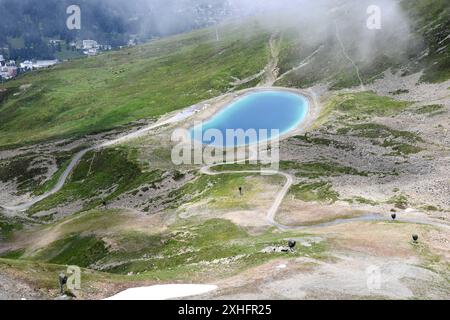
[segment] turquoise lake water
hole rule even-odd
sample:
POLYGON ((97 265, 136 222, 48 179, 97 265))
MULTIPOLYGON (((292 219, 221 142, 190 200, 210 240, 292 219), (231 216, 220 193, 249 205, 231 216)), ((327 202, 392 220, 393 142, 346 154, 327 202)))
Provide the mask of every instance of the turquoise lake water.
POLYGON ((204 144, 219 147, 229 147, 253 144, 265 140, 270 140, 276 137, 276 135, 283 135, 296 128, 306 117, 308 110, 308 100, 301 95, 285 91, 277 91, 265 91, 250 93, 236 100, 216 114, 208 121, 199 126, 198 125, 190 130, 191 136, 195 140, 200 141, 204 144), (226 141, 227 129, 241 129, 245 131, 252 129, 256 130, 256 137, 246 137, 244 142, 237 139, 226 141), (215 137, 217 137, 216 133, 220 132, 223 136, 223 140, 219 140, 205 135, 206 132, 215 137), (271 134, 272 129, 279 130, 278 134, 271 134), (261 129, 267 130, 267 134, 264 134, 261 129), (214 131, 207 131, 210 129, 217 129, 214 131))

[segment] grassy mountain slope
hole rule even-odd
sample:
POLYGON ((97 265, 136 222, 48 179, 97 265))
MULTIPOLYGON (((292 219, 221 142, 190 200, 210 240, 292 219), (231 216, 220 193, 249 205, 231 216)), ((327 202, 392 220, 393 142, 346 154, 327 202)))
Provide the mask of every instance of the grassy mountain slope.
POLYGON ((262 70, 266 64, 268 51, 267 44, 270 36, 255 24, 246 26, 245 30, 234 26, 229 26, 221 31, 221 41, 216 42, 215 30, 203 30, 154 42, 143 46, 102 55, 98 57, 78 60, 63 64, 53 69, 28 74, 1 87, 0 106, 0 145, 23 144, 55 137, 65 137, 105 130, 140 119, 155 117, 218 95, 231 88, 229 82, 233 81, 233 77, 244 78, 262 70), (257 36, 247 37, 246 32, 257 36))
MULTIPOLYGON (((353 29, 345 24, 346 16, 345 6, 335 13, 325 15, 328 23, 312 28, 293 19, 293 23, 274 24, 269 26, 260 21, 226 25, 220 28, 220 41, 216 41, 215 30, 206 29, 153 42, 146 45, 105 54, 95 58, 81 59, 60 65, 54 69, 31 73, 0 87, 0 146, 30 143, 43 140, 78 135, 106 130, 141 119, 156 117, 218 95, 234 88, 230 83, 259 73, 269 61, 269 39, 272 34, 279 36, 279 64, 281 78, 275 84, 280 86, 307 87, 319 82, 328 82, 334 90, 360 84, 355 68, 346 55, 350 56, 359 67, 360 75, 364 83, 371 82, 389 68, 404 68, 407 73, 425 70, 423 81, 442 81, 448 78, 450 70, 449 59, 450 50, 448 45, 449 10, 444 0, 402 1, 405 14, 410 18, 412 31, 403 46, 391 44, 398 40, 395 29, 388 26, 379 33, 370 33, 364 28, 366 16, 362 15, 360 28, 353 29), (371 37, 370 58, 359 50, 365 37, 371 37)), ((245 85, 257 85, 258 79, 245 85)))
MULTIPOLYGON (((59 264, 76 264, 80 266, 110 272, 114 274, 127 274, 131 272, 143 279, 155 278, 164 280, 171 279, 191 279, 198 275, 210 276, 216 274, 219 267, 223 276, 266 261, 283 257, 284 253, 265 254, 261 251, 264 247, 282 245, 286 233, 282 235, 268 231, 258 235, 251 235, 242 228, 227 220, 215 219, 204 221, 193 219, 182 221, 161 231, 157 231, 151 216, 143 216, 130 211, 112 210, 92 210, 30 231, 18 242, 23 242, 16 250, 3 254, 2 258, 13 258, 59 264), (32 239, 40 238, 43 234, 50 235, 53 241, 36 245, 32 239), (227 262, 232 257, 236 259, 227 262)), ((293 256, 310 256, 321 258, 326 256, 326 243, 320 243, 297 250, 293 256)), ((293 231, 287 234, 296 237, 308 236, 300 232, 293 231)))
MULTIPOLYGON (((196 169, 168 166, 171 146, 166 133, 159 132, 124 146, 86 154, 71 174, 63 188, 27 211, 28 220, 0 217, 0 270, 25 272, 24 278, 39 271, 34 284, 56 294, 57 284, 54 280, 67 263, 89 268, 82 291, 91 291, 102 285, 118 283, 127 287, 140 285, 139 281, 205 281, 229 276, 273 260, 286 259, 286 254, 261 252, 267 247, 284 245, 289 238, 297 239, 299 244, 292 260, 303 257, 328 263, 334 250, 342 251, 338 244, 352 245, 359 230, 352 225, 338 237, 335 229, 326 241, 304 245, 300 243, 310 236, 299 231, 276 231, 271 228, 259 229, 256 205, 259 197, 271 198, 259 189, 256 178, 249 174, 212 176, 196 175, 196 169), (256 227, 248 227, 243 210, 251 210, 256 227), (236 211, 243 220, 237 222, 220 214, 236 211), (238 187, 243 187, 244 195, 236 196, 238 187)), ((221 26, 220 41, 216 41, 215 31, 207 29, 154 42, 146 45, 62 64, 50 70, 31 73, 0 87, 0 148, 9 146, 106 130, 144 118, 154 118, 239 87, 230 83, 259 73, 270 60, 269 43, 276 43, 279 54, 280 79, 275 84, 290 87, 307 87, 317 83, 328 83, 333 90, 360 85, 355 68, 346 56, 331 24, 328 38, 310 39, 294 27, 264 26, 253 24, 221 26)), ((324 100, 319 118, 311 132, 285 140, 281 147, 288 147, 290 154, 280 162, 281 169, 295 176, 295 182, 277 217, 279 223, 283 213, 290 216, 302 215, 300 223, 306 225, 333 221, 337 218, 351 218, 360 213, 345 211, 333 213, 331 204, 355 203, 373 206, 384 205, 383 212, 424 206, 428 203, 402 194, 409 183, 404 177, 420 180, 410 174, 433 164, 439 168, 436 153, 429 159, 420 152, 437 147, 420 130, 398 127, 395 121, 418 121, 415 111, 423 118, 444 109, 443 105, 416 106, 412 103, 377 95, 374 91, 339 92, 324 100), (370 198, 361 190, 348 194, 347 183, 354 189, 376 186, 383 190, 370 190, 370 198), (308 221, 308 206, 328 205, 314 208, 314 217, 308 221)), ((360 69, 363 82, 368 83, 390 68, 410 73, 424 70, 423 81, 438 82, 449 78, 447 39, 448 28, 446 0, 422 0, 402 2, 414 22, 414 34, 424 40, 411 51, 403 51, 398 47, 376 50, 369 61, 358 53, 359 43, 342 27, 339 32, 347 54, 354 58, 360 69), (428 10, 429 5, 440 9, 428 10)), ((364 237, 363 242, 354 244, 358 255, 367 247, 371 257, 390 251, 386 261, 391 262, 394 256, 405 260, 401 246, 420 248, 419 259, 425 254, 432 229, 402 222, 392 222, 368 223, 367 236, 379 235, 378 241, 364 237), (410 243, 411 233, 420 231, 420 244, 410 243), (392 228, 392 234, 385 233, 386 228, 392 228), (391 235, 400 235, 394 242, 391 235)), ((41 193, 55 181, 56 174, 46 184, 35 177, 43 173, 30 170, 36 154, 25 154, 0 163, 0 182, 8 182, 16 178, 19 190, 41 193)), ((59 172, 75 150, 56 155, 59 172)), ((263 180, 264 186, 281 185, 279 181, 263 180)), ((256 86, 261 78, 257 77, 242 86, 256 86)), ((437 206, 424 209, 440 214, 445 211, 437 206)), ((236 165, 234 169, 249 169, 248 165, 236 165)), ((375 43, 383 43, 387 38, 380 37, 375 43)))
MULTIPOLYGON (((394 71, 401 70, 406 74, 425 71, 421 81, 432 82, 440 82, 448 79, 450 70, 450 39, 449 34, 450 12, 448 1, 442 0, 406 0, 401 2, 402 11, 410 24, 398 25, 383 25, 384 21, 382 16, 382 29, 378 31, 369 31, 365 29, 365 20, 366 16, 362 15, 361 20, 354 26, 345 26, 346 13, 345 6, 341 8, 340 13, 330 14, 327 19, 332 22, 320 27, 328 32, 328 38, 317 40, 311 37, 307 29, 299 35, 297 30, 293 28, 284 32, 280 60, 281 74, 286 73, 276 84, 281 86, 308 87, 318 82, 328 82, 332 89, 341 89, 359 85, 360 81, 354 66, 349 58, 353 60, 358 67, 362 83, 367 84, 380 77, 384 71, 391 67, 394 71), (369 49, 365 51, 361 49, 368 45, 368 39, 371 39, 369 49)), ((318 30, 309 30, 313 34, 318 30)))
POLYGON ((402 5, 413 21, 416 21, 415 28, 415 33, 423 38, 424 42, 422 48, 423 54, 417 62, 414 71, 424 69, 425 71, 423 78, 424 81, 437 82, 447 80, 450 76, 450 3, 446 0, 422 0, 408 1, 404 0, 402 5))

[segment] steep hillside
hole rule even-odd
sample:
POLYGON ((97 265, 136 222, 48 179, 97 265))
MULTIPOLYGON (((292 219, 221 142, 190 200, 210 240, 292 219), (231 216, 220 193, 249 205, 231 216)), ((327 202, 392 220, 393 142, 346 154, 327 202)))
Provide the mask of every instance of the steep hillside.
POLYGON ((66 137, 105 130, 140 119, 156 117, 171 111, 185 107, 218 95, 232 88, 236 77, 242 79, 261 71, 265 66, 268 59, 268 43, 270 35, 257 24, 250 24, 244 30, 239 26, 228 26, 220 30, 220 41, 216 41, 215 30, 204 30, 159 41, 134 48, 106 54, 93 58, 78 60, 60 65, 55 68, 26 75, 1 87, 0 126, 0 145, 19 144, 26 144, 40 140, 57 137, 66 137))
POLYGON ((80 0, 76 1, 62 0, 0 0, 0 12, 2 12, 2 24, 0 24, 0 53, 12 59, 26 60, 31 59, 52 59, 72 52, 64 47, 74 40, 93 39, 102 44, 109 44, 114 48, 127 45, 130 39, 145 41, 154 37, 166 36, 190 31, 210 25, 214 22, 220 21, 230 13, 229 1, 221 0, 193 0, 189 1, 167 0, 80 0), (70 5, 79 5, 81 13, 81 28, 77 30, 68 30, 66 24, 69 15, 65 12, 70 5), (49 39, 58 39, 64 41, 62 47, 49 46, 49 39))
POLYGON ((411 69, 415 71, 425 70, 422 80, 426 81, 437 82, 443 81, 449 79, 450 75, 450 6, 447 0, 429 0, 427 1, 403 1, 402 5, 410 17, 415 23, 415 31, 417 35, 422 37, 424 41, 421 54, 415 62, 416 66, 411 69))
POLYGON ((411 27, 404 23, 398 25, 391 21, 379 31, 365 29, 365 5, 360 6, 361 17, 355 26, 346 24, 348 8, 346 3, 331 12, 321 12, 320 16, 325 23, 316 26, 306 19, 300 21, 285 13, 282 22, 269 16, 241 26, 237 24, 226 25, 219 28, 219 41, 215 29, 207 29, 88 59, 82 59, 61 65, 53 69, 27 75, 0 87, 0 146, 31 143, 51 138, 74 136, 106 130, 141 119, 157 117, 165 113, 188 106, 231 90, 256 85, 262 78, 255 77, 264 69, 271 55, 277 53, 276 85, 302 88, 319 83, 328 82, 333 90, 370 83, 389 68, 402 69, 405 74, 425 70, 422 81, 442 81, 448 78, 449 67, 448 26, 449 10, 443 0, 403 1, 404 14, 411 18, 411 27))
POLYGON ((69 263, 83 267, 83 288, 70 293, 79 298, 104 298, 130 287, 178 282, 216 283, 221 289, 201 298, 278 299, 445 299, 449 296, 450 136, 450 102, 448 0, 399 1, 403 9, 379 31, 366 29, 366 2, 339 1, 331 10, 305 13, 300 17, 288 11, 220 25, 217 29, 205 29, 94 57, 64 63, 51 69, 31 73, 0 86, 0 206, 0 287, 4 283, 5 298, 30 296, 30 287, 38 297, 57 297, 56 277, 69 263), (217 166, 175 165, 170 157, 175 143, 170 139, 174 130, 208 118, 240 95, 276 86, 306 96, 310 108, 303 126, 280 142, 280 172, 272 175, 260 175, 261 164, 238 163, 217 166), (379 268, 384 280, 379 291, 367 287, 367 269, 379 268), (67 178, 55 192, 38 201, 30 201, 52 189, 66 172, 67 178), (153 122, 173 110, 176 121, 153 122), (175 112, 195 104, 196 108, 182 114, 175 112), (291 238, 297 243, 292 251, 286 246, 291 238), (114 140, 130 132, 127 139, 114 140), (84 150, 78 161, 69 165, 84 150))
MULTIPOLYGON (((327 82, 335 89, 345 88, 370 83, 381 76, 383 72, 389 68, 402 71, 404 75, 424 71, 422 81, 440 82, 449 79, 450 38, 449 33, 450 9, 447 1, 437 0, 422 1, 416 0, 410 1, 401 1, 401 8, 409 23, 393 20, 386 24, 382 19, 382 28, 378 31, 364 29, 365 19, 364 11, 367 6, 365 1, 355 6, 360 6, 361 20, 355 25, 348 26, 345 22, 346 17, 352 19, 349 7, 354 7, 355 3, 349 2, 328 15, 329 23, 322 25, 311 31, 313 37, 318 33, 327 33, 328 37, 312 39, 307 32, 302 32, 300 38, 298 29, 293 28, 284 34, 280 62, 280 69, 282 76, 276 84, 286 86, 307 87, 316 83, 327 82)), ((301 30, 310 30, 306 28, 301 30)))

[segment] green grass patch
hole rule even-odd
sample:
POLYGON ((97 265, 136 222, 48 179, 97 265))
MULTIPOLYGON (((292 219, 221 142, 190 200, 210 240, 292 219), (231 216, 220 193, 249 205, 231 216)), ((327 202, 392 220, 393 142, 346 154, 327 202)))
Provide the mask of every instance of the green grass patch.
POLYGON ((367 172, 362 172, 350 167, 343 166, 335 163, 319 162, 312 162, 302 163, 291 161, 280 161, 280 168, 283 170, 295 170, 298 177, 306 177, 312 179, 323 177, 327 177, 345 175, 350 175, 367 176, 370 174, 367 172))
POLYGON ((56 184, 59 179, 62 175, 65 170, 69 165, 72 159, 68 159, 61 165, 57 171, 49 180, 42 184, 38 186, 33 190, 33 194, 36 195, 41 195, 45 193, 50 191, 56 184))
POLYGON ((436 104, 432 104, 434 105, 429 105, 423 106, 417 109, 416 112, 416 113, 421 114, 432 114, 436 112, 442 111, 444 109, 444 105, 436 104))
POLYGON ((439 207, 432 205, 423 205, 425 206, 421 206, 420 209, 427 211, 431 211, 438 212, 436 211, 441 211, 443 210, 439 207))
POLYGON ((326 138, 317 137, 313 137, 307 134, 303 135, 299 135, 295 136, 288 138, 293 141, 300 141, 304 143, 315 145, 325 146, 329 147, 333 147, 337 149, 346 150, 348 151, 353 150, 353 146, 349 144, 344 143, 334 140, 326 138))
POLYGON ((106 244, 101 240, 93 236, 87 236, 73 235, 54 242, 46 248, 38 252, 32 259, 56 264, 69 265, 76 265, 80 267, 87 267, 99 261, 109 254, 106 244))
POLYGON ((139 164, 134 160, 132 151, 125 148, 118 148, 116 149, 105 149, 98 152, 91 152, 85 155, 78 165, 73 171, 62 189, 58 192, 45 199, 29 209, 28 213, 33 213, 44 210, 48 210, 62 204, 79 200, 86 200, 83 210, 87 210, 96 207, 104 201, 108 201, 115 198, 123 193, 136 188, 144 184, 154 184, 162 180, 162 172, 156 170, 148 172, 144 172, 139 164), (103 190, 107 193, 102 197, 98 197, 98 193, 103 190))
POLYGON ((381 146, 386 147, 390 147, 394 151, 389 155, 403 155, 403 156, 412 154, 416 154, 424 150, 423 149, 423 148, 415 146, 410 144, 404 143, 399 143, 392 140, 385 140, 381 146))
POLYGON ((2 215, 0 215, 0 241, 9 240, 12 236, 14 232, 22 229, 23 227, 23 223, 19 220, 16 218, 9 218, 2 215))
POLYGON ((0 85, 0 103, 1 103, 5 102, 8 98, 12 97, 16 93, 20 91, 19 87, 17 86, 11 86, 7 88, 2 88, 0 85))
POLYGON ((316 201, 319 202, 333 203, 339 200, 339 194, 333 190, 331 184, 326 182, 319 182, 315 183, 303 184, 298 184, 291 187, 290 193, 294 195, 296 199, 308 202, 316 201))
POLYGON ((354 197, 350 199, 346 199, 344 200, 350 203, 355 203, 369 205, 373 206, 377 206, 378 204, 379 203, 373 200, 358 196, 359 197, 354 197))
POLYGON ((88 146, 84 145, 81 145, 69 151, 64 151, 56 154, 56 165, 58 169, 49 180, 44 183, 42 183, 38 186, 32 190, 34 195, 41 195, 49 191, 54 187, 61 176, 70 163, 74 155, 88 146))
MULTIPOLYGON (((62 272, 67 272, 67 266, 40 262, 24 260, 4 259, 0 259, 0 272, 8 274, 11 273, 22 279, 28 283, 33 287, 43 292, 44 296, 49 295, 56 298, 59 292, 58 275, 62 272)), ((97 297, 102 294, 104 287, 104 283, 130 284, 134 280, 128 277, 100 272, 87 269, 81 269, 82 275, 82 293, 84 297, 91 296, 97 297)))
POLYGON ((17 184, 17 188, 19 193, 24 193, 38 187, 41 181, 43 176, 47 171, 47 169, 41 167, 35 166, 35 154, 20 156, 7 160, 0 161, 0 181, 5 182, 15 180, 17 184))
POLYGON ((406 155, 415 154, 420 152, 424 149, 414 144, 426 142, 418 135, 409 131, 396 130, 380 124, 372 123, 350 125, 338 129, 336 133, 343 135, 349 135, 358 137, 371 139, 372 143, 386 148, 390 148, 394 151, 389 155, 406 155))
POLYGON ((395 205, 396 208, 405 210, 404 209, 408 208, 409 204, 409 200, 408 199, 405 195, 401 194, 402 195, 396 195, 390 198, 387 202, 388 204, 392 204, 395 205))
POLYGON ((197 178, 193 181, 188 183, 179 189, 171 193, 177 197, 191 197, 192 200, 199 200, 199 199, 209 195, 214 196, 225 196, 231 193, 231 189, 238 189, 239 185, 243 185, 245 177, 252 174, 237 174, 225 174, 216 176, 212 176, 202 175, 197 178))
POLYGON ((218 165, 211 168, 212 171, 220 172, 225 171, 256 171, 270 168, 270 165, 268 164, 257 163, 253 164, 249 163, 240 163, 236 164, 230 164, 218 165))
MULTIPOLYGON (((204 175, 200 176, 193 181, 186 184, 179 189, 174 191, 169 194, 169 199, 175 199, 172 205, 176 209, 181 203, 192 202, 196 202, 208 199, 208 206, 213 209, 250 209, 252 205, 252 201, 259 193, 263 191, 263 185, 270 184, 281 184, 285 179, 277 175, 263 176, 258 173, 224 173, 223 175, 211 176, 204 175), (242 189, 242 195, 239 190, 240 186, 242 189)), ((230 165, 231 167, 218 167, 219 171, 222 169, 234 171, 234 165, 230 165)))
POLYGON ((384 125, 373 123, 368 123, 364 124, 359 124, 353 125, 338 129, 338 134, 347 135, 351 135, 359 137, 375 139, 380 138, 387 139, 385 138, 398 139, 402 139, 406 141, 414 143, 419 142, 423 142, 422 138, 416 134, 408 131, 395 130, 384 125))
POLYGON ((319 259, 326 257, 327 243, 315 243, 310 247, 297 246, 295 253, 261 253, 263 249, 269 246, 287 246, 287 238, 298 238, 309 236, 295 231, 279 233, 271 229, 253 234, 228 220, 220 219, 205 220, 198 218, 187 220, 178 220, 162 232, 158 227, 154 231, 150 228, 138 229, 123 225, 141 217, 130 213, 117 211, 102 211, 94 210, 47 225, 38 228, 37 232, 41 233, 59 231, 58 238, 53 242, 40 249, 22 248, 16 251, 5 253, 4 257, 18 259, 24 263, 28 260, 63 265, 77 265, 83 267, 91 266, 115 274, 123 274, 134 273, 127 280, 190 280, 194 281, 206 276, 217 277, 219 271, 222 278, 276 258, 293 258, 305 255, 319 259), (109 247, 106 243, 113 243, 114 247, 109 247))
POLYGON ((18 250, 8 251, 4 253, 0 254, 0 257, 3 259, 19 259, 24 255, 25 251, 24 249, 20 249, 18 250))
POLYGON ((362 92, 360 93, 350 93, 340 94, 333 98, 330 103, 333 109, 343 113, 349 116, 387 116, 394 115, 402 111, 409 106, 409 102, 398 101, 387 97, 379 96, 373 92, 362 92))
MULTIPOLYGON (((214 273, 217 277, 217 271, 221 272, 222 277, 246 268, 260 264, 271 259, 286 257, 286 253, 278 254, 268 254, 260 252, 266 247, 273 245, 286 245, 286 241, 281 239, 279 235, 269 232, 255 236, 249 235, 246 231, 227 220, 214 219, 204 222, 189 223, 174 227, 171 232, 157 236, 147 236, 136 233, 125 235, 119 242, 122 247, 127 248, 125 252, 115 253, 112 259, 126 262, 108 271, 123 274, 128 272, 139 273, 147 277, 170 278, 183 278, 183 276, 175 271, 190 270, 195 274, 214 273), (131 256, 137 256, 145 257, 140 261, 130 261, 131 256)), ((305 248, 299 248, 297 252, 287 256, 297 256, 308 254, 312 256, 319 257, 323 255, 325 248, 325 244, 316 244, 311 247, 305 248)))
POLYGON ((370 91, 365 92, 353 93, 343 93, 335 95, 326 103, 324 105, 318 118, 315 123, 316 128, 331 121, 335 122, 335 120, 331 120, 330 116, 334 114, 338 119, 339 121, 344 122, 349 120, 358 121, 378 116, 393 116, 405 110, 411 103, 403 101, 398 101, 388 97, 380 96, 370 91))

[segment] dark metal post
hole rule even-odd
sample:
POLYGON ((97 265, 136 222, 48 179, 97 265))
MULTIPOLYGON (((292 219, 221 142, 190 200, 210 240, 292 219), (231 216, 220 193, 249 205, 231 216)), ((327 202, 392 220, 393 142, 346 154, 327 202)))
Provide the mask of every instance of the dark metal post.
POLYGON ((62 273, 61 272, 59 276, 60 292, 62 296, 64 293, 64 287, 67 283, 68 278, 67 277, 63 272, 62 273))
POLYGON ((295 248, 296 244, 296 241, 294 240, 289 240, 288 244, 290 249, 291 249, 291 250, 295 248))

